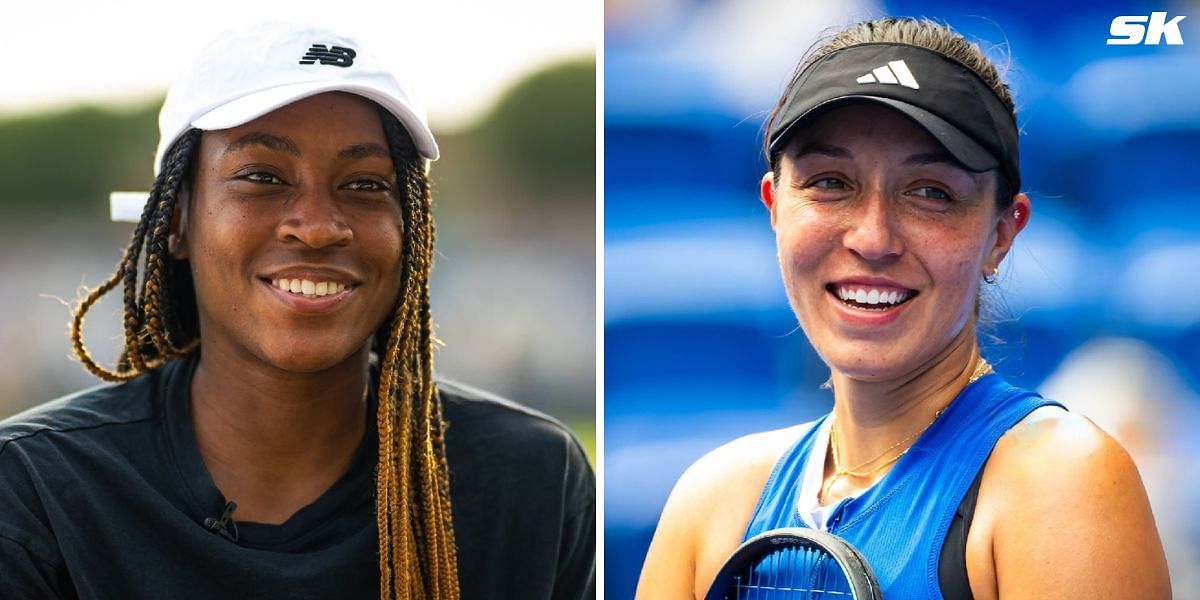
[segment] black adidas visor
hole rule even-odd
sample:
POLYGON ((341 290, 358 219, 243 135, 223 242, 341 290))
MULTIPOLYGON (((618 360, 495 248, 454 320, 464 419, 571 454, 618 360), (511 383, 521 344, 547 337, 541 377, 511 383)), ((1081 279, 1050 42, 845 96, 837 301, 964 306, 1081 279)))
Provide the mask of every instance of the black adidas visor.
POLYGON ((911 45, 888 43, 867 43, 834 51, 808 66, 789 87, 781 114, 768 136, 768 149, 771 154, 781 151, 795 134, 814 118, 833 108, 857 101, 875 102, 899 111, 922 127, 968 170, 978 172, 998 169, 1015 191, 1020 191, 1020 177, 1017 128, 1013 116, 989 86, 969 68, 941 54, 911 45))

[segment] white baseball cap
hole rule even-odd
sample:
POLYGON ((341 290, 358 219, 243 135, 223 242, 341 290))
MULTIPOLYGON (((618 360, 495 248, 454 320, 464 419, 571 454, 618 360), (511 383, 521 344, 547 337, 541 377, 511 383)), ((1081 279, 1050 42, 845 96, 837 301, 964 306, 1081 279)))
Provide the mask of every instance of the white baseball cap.
POLYGON ((331 91, 349 92, 372 100, 394 115, 407 130, 421 155, 430 161, 438 159, 439 152, 424 111, 409 88, 404 86, 371 54, 352 38, 322 28, 283 22, 268 22, 225 32, 203 49, 193 64, 171 87, 159 116, 160 138, 154 165, 155 176, 159 173, 164 156, 172 144, 189 129, 218 130, 239 126, 279 108, 310 96, 331 91))

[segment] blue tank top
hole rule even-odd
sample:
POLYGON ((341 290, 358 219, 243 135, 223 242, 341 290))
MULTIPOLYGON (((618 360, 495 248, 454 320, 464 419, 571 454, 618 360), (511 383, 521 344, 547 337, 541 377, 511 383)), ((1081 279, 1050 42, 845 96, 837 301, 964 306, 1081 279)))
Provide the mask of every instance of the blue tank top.
MULTIPOLYGON (((1062 406, 1029 391, 1012 386, 993 373, 967 386, 882 479, 858 497, 844 500, 834 509, 827 524, 828 530, 849 542, 862 553, 878 578, 884 598, 909 599, 941 599, 937 573, 941 548, 956 510, 1001 435, 1034 410, 1045 405, 1062 406)), ((816 432, 827 415, 817 422, 779 460, 768 479, 743 539, 780 527, 806 527, 798 513, 797 500, 805 465, 813 447, 816 432)))

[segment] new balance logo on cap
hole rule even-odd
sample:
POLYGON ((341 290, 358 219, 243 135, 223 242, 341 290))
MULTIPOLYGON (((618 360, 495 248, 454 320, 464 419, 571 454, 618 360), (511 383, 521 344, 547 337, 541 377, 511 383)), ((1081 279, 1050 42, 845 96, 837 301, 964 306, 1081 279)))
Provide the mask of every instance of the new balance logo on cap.
POLYGON ((325 44, 313 44, 311 48, 307 51, 299 62, 299 64, 308 65, 314 64, 319 60, 321 65, 332 65, 342 67, 348 67, 353 64, 353 60, 357 55, 354 49, 338 46, 327 47, 325 44))
POLYGON ((919 84, 903 60, 889 61, 886 65, 876 68, 872 72, 859 77, 856 81, 860 84, 876 83, 894 85, 900 85, 913 89, 919 89, 919 84))

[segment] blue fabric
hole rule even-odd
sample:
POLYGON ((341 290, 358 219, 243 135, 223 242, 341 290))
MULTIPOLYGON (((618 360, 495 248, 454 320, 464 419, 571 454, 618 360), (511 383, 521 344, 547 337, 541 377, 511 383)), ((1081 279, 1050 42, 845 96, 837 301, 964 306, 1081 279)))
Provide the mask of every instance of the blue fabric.
MULTIPOLYGON (((941 599, 937 571, 940 552, 954 513, 1000 436, 1035 409, 1046 405, 1062 406, 1032 392, 1012 386, 993 373, 967 386, 886 475, 860 497, 845 500, 831 514, 827 530, 848 541, 864 555, 878 579, 885 598, 941 599)), ((746 531, 745 540, 776 527, 804 527, 796 505, 804 467, 813 446, 816 432, 826 416, 811 427, 774 467, 746 531)))

